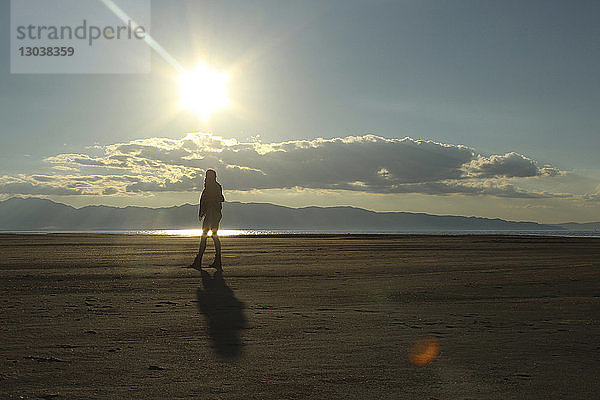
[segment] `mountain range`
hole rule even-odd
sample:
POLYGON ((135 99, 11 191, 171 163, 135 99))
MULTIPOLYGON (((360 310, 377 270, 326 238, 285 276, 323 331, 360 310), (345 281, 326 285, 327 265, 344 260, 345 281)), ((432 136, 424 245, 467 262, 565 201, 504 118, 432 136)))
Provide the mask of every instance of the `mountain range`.
MULTIPOLYGON (((396 212, 376 212, 354 207, 315 207, 293 208, 264 203, 225 202, 223 206, 223 219, 221 225, 224 229, 279 230, 323 231, 377 231, 384 232, 413 231, 484 230, 537 231, 549 230, 572 231, 589 231, 600 230, 600 222, 583 224, 576 223, 546 224, 475 217, 433 215, 422 213, 396 212)), ((184 229, 199 228, 197 220, 197 205, 188 204, 163 208, 135 207, 89 206, 76 208, 46 199, 32 197, 28 198, 14 197, 0 202, 0 231, 64 231, 119 230, 184 229)))

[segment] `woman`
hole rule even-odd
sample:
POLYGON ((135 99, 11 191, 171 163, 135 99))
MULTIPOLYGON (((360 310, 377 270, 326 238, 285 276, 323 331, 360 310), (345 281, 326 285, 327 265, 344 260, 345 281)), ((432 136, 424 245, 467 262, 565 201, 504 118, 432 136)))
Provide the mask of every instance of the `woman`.
POLYGON ((213 169, 208 169, 205 176, 204 189, 201 195, 199 209, 199 220, 205 219, 202 223, 202 232, 199 251, 191 267, 196 268, 201 268, 201 262, 206 246, 208 231, 212 231, 212 237, 215 247, 215 258, 213 262, 210 266, 219 270, 222 270, 221 261, 221 244, 218 235, 219 223, 222 217, 222 202, 224 202, 221 185, 216 180, 216 173, 213 169))

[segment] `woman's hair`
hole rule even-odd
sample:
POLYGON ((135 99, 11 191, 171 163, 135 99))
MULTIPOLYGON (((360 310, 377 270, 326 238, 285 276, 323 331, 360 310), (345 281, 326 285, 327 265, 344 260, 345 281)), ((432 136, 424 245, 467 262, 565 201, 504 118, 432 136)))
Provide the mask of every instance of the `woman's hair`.
POLYGON ((216 171, 215 171, 212 169, 207 169, 206 171, 205 178, 205 182, 216 182, 216 171))

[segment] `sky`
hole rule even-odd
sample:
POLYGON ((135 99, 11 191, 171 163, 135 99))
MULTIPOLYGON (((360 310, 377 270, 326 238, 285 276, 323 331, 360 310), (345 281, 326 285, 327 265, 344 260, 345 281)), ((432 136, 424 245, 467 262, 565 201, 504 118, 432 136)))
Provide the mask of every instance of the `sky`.
POLYGON ((193 69, 199 61, 228 73, 230 105, 205 118, 179 107, 178 71, 154 52, 150 74, 10 74, 10 1, 0 1, 0 23, 5 33, 0 39, 0 197, 39 196, 80 207, 87 204, 165 206, 197 202, 205 169, 215 168, 228 201, 267 202, 295 207, 349 205, 379 211, 404 211, 479 216, 550 223, 600 221, 600 119, 597 112, 600 101, 600 26, 597 22, 600 4, 592 1, 312 1, 216 1, 152 0, 150 35, 186 69, 193 69))

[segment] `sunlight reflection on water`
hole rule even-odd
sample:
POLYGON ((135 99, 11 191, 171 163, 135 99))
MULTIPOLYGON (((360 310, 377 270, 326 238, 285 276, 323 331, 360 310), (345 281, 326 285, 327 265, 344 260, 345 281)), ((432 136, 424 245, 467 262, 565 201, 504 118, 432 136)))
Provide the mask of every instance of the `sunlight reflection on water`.
MULTIPOLYGON (((138 233, 143 234, 159 235, 178 236, 201 236, 202 230, 200 229, 165 229, 161 230, 152 230, 138 231, 138 233)), ((223 229, 219 229, 219 236, 234 236, 247 235, 266 234, 271 233, 270 231, 248 230, 241 230, 223 229)), ((213 232, 209 231, 209 236, 211 236, 213 232)))
MULTIPOLYGON (((200 229, 166 229, 162 230, 155 230, 141 231, 138 233, 145 234, 161 235, 184 236, 201 236, 202 230, 200 229)), ((219 231, 219 236, 236 236, 245 234, 249 234, 250 231, 236 230, 231 230, 223 229, 219 231)), ((209 237, 213 233, 209 232, 209 237)))
MULTIPOLYGON (((503 235, 526 236, 581 237, 596 238, 600 237, 600 231, 456 231, 414 230, 403 231, 383 230, 379 231, 375 230, 310 230, 256 229, 219 229, 219 236, 277 235, 353 235, 439 235, 443 236, 464 235, 503 235)), ((141 229, 139 230, 75 230, 5 231, 0 230, 0 234, 38 234, 42 235, 49 234, 114 234, 137 235, 155 235, 189 237, 199 237, 201 234, 201 229, 141 229)))
MULTIPOLYGON (((423 235, 492 235, 541 236, 576 237, 600 237, 600 233, 592 231, 489 231, 414 231, 387 231, 365 230, 281 230, 275 229, 271 230, 267 229, 219 229, 219 236, 272 235, 315 234, 367 234, 384 235, 388 234, 423 235)), ((126 231, 112 231, 115 233, 121 233, 155 235, 178 236, 186 237, 201 236, 202 229, 162 229, 152 230, 148 230, 126 231)))

